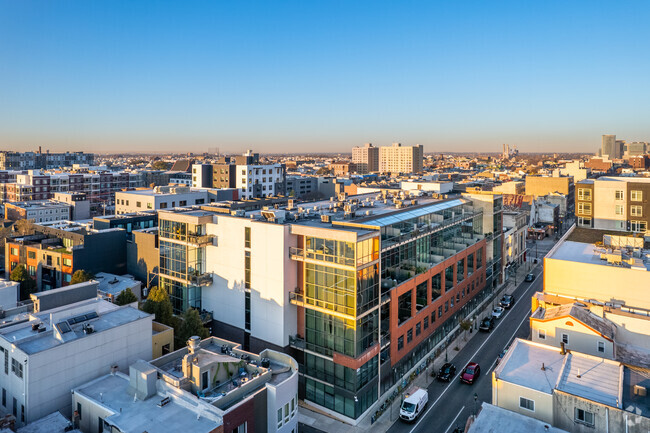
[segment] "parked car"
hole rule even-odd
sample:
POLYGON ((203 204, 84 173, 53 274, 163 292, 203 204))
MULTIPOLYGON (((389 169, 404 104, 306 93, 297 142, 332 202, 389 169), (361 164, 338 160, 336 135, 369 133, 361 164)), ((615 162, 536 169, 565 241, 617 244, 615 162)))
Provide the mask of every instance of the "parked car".
POLYGON ((525 282, 530 282, 534 281, 535 278, 533 273, 528 273, 525 278, 525 282))
POLYGON ((445 381, 449 382, 455 375, 456 373, 456 368, 453 364, 449 363, 445 363, 440 369, 437 375, 437 379, 441 381, 445 381))
POLYGON ((505 313, 505 309, 503 307, 497 306, 499 307, 494 308, 492 313, 492 317, 496 319, 500 319, 504 314, 505 313))
POLYGON ((507 353, 507 349, 504 349, 504 350, 500 352, 496 360, 496 365, 498 365, 501 360, 505 355, 507 353))
POLYGON ((501 300, 500 302, 500 306, 506 308, 506 309, 510 308, 514 305, 515 301, 515 299, 513 295, 504 295, 501 300))
POLYGON ((428 402, 428 393, 426 389, 419 388, 405 398, 400 409, 400 418, 405 421, 412 422, 416 420, 417 418, 423 411, 428 402))
POLYGON ((472 384, 476 381, 480 374, 480 368, 479 364, 472 362, 468 363, 460 377, 460 381, 468 384, 472 384))
POLYGON ((480 331, 489 332, 494 327, 494 323, 492 317, 485 317, 481 322, 479 329, 480 331))

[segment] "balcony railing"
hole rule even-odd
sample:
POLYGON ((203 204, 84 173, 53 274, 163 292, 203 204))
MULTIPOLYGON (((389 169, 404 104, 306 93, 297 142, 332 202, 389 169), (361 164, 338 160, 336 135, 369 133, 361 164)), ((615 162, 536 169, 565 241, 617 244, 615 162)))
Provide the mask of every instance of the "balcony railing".
POLYGON ((297 335, 294 336, 290 335, 289 338, 289 344, 290 346, 300 350, 304 350, 305 348, 305 340, 299 336, 297 335))
POLYGON ((289 300, 291 304, 322 312, 322 313, 334 315, 349 320, 356 320, 355 314, 356 312, 354 307, 349 307, 326 301, 308 297, 305 296, 303 292, 297 291, 289 292, 289 300))
POLYGON ((186 242, 202 246, 212 244, 214 237, 214 235, 210 235, 204 234, 203 235, 197 234, 191 234, 191 233, 187 235, 187 237, 186 242))
POLYGON ((207 286, 212 284, 212 274, 210 273, 204 273, 198 274, 188 275, 190 283, 198 286, 207 286))
POLYGON ((300 261, 304 261, 304 250, 301 248, 294 247, 290 247, 289 250, 289 255, 292 260, 300 261))

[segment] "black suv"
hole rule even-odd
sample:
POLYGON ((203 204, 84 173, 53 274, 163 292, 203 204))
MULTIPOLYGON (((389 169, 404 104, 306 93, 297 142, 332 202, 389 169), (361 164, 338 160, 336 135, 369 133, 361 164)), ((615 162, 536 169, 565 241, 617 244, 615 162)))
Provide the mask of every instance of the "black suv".
POLYGON ((492 318, 490 317, 485 317, 481 322, 480 327, 479 325, 479 330, 486 332, 490 332, 490 330, 494 328, 494 322, 492 318))
POLYGON ((500 301, 500 306, 507 309, 513 306, 515 302, 515 299, 513 295, 504 295, 500 301))
POLYGON ((445 363, 440 369, 437 375, 437 379, 441 381, 445 381, 449 382, 455 376, 456 372, 456 368, 453 364, 449 363, 445 363))

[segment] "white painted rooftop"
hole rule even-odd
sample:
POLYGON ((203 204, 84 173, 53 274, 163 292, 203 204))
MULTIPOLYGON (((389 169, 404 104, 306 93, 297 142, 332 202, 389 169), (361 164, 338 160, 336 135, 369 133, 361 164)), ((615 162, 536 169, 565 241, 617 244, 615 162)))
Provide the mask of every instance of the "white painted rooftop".
POLYGON ((512 432, 541 433, 567 433, 566 431, 552 426, 534 418, 516 413, 487 403, 483 403, 477 419, 471 426, 467 433, 495 433, 512 432))
MULTIPOLYGON (((605 249, 592 244, 572 241, 565 241, 558 246, 557 249, 547 256, 547 258, 561 260, 583 263, 606 266, 613 266, 607 260, 601 259, 601 253, 605 253, 605 249)), ((650 261, 637 260, 635 266, 634 270, 645 268, 645 270, 650 271, 650 261)), ((615 267, 626 267, 625 265, 615 267)))
POLYGON ((567 360, 560 379, 557 385, 558 390, 590 400, 611 406, 621 408, 621 391, 623 368, 619 362, 612 361, 575 352, 567 354, 567 360))

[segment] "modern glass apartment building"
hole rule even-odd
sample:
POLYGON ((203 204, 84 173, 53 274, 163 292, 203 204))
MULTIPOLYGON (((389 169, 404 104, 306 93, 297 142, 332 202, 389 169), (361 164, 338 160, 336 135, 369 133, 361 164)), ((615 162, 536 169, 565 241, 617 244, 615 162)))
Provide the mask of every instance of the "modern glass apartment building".
POLYGON ((206 272, 206 255, 205 248, 212 243, 212 236, 207 235, 206 224, 212 222, 212 212, 196 211, 178 213, 172 212, 161 212, 159 216, 159 252, 160 256, 159 273, 159 285, 168 292, 175 314, 181 314, 189 308, 201 309, 201 286, 210 283, 211 277, 206 272))
POLYGON ((306 401, 351 419, 357 419, 392 386, 442 340, 486 295, 486 242, 484 238, 482 210, 473 207, 471 200, 459 198, 443 201, 434 201, 401 209, 390 208, 376 216, 365 215, 319 224, 293 224, 290 232, 298 237, 297 244, 289 253, 298 263, 298 287, 290 296, 291 302, 298 307, 298 333, 292 344, 303 356, 298 355, 302 365, 301 394, 306 401))

